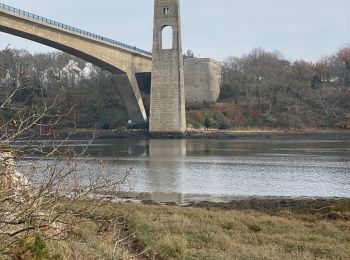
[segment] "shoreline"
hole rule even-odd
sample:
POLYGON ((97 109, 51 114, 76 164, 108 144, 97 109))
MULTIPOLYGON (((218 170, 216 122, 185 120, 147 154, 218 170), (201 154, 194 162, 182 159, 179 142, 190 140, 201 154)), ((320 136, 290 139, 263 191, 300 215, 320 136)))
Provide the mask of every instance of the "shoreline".
POLYGON ((204 195, 200 196, 196 196, 188 194, 170 193, 166 193, 158 192, 154 193, 142 192, 120 192, 114 195, 101 196, 101 197, 116 203, 132 203, 145 205, 164 206, 173 206, 183 208, 201 208, 223 210, 225 211, 230 210, 254 210, 260 212, 266 212, 273 213, 286 210, 291 211, 307 211, 318 210, 336 204, 345 204, 350 205, 350 197, 311 197, 269 196, 238 196, 212 197, 204 195))
POLYGON ((57 131, 48 137, 63 138, 71 134, 70 139, 87 139, 94 135, 96 139, 127 139, 131 138, 150 139, 228 139, 237 139, 258 140, 262 139, 271 140, 295 140, 310 139, 315 140, 319 139, 344 140, 350 140, 350 130, 328 129, 309 129, 303 130, 287 129, 283 130, 275 129, 266 130, 250 129, 226 130, 202 130, 190 129, 183 134, 170 134, 164 133, 150 134, 148 130, 140 129, 133 130, 133 129, 98 130, 87 129, 62 129, 57 131))
POLYGON ((312 212, 321 211, 334 205, 350 205, 350 198, 305 198, 299 197, 301 198, 267 197, 257 197, 253 198, 250 198, 234 200, 225 203, 217 202, 205 202, 205 201, 189 205, 187 207, 198 208, 215 209, 227 211, 234 210, 242 211, 247 210, 253 210, 258 212, 271 213, 279 213, 285 211, 296 212, 312 212))

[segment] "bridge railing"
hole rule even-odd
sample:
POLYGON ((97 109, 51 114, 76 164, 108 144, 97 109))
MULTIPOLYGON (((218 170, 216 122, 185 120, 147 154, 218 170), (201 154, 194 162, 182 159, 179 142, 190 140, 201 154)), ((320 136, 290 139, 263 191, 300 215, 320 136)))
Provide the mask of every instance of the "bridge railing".
POLYGON ((49 25, 65 29, 66 30, 83 35, 84 36, 92 38, 118 46, 138 53, 148 55, 152 55, 152 53, 124 43, 114 40, 92 33, 61 23, 56 21, 39 16, 7 5, 0 3, 0 9, 2 9, 6 11, 14 14, 34 21, 38 21, 49 25))

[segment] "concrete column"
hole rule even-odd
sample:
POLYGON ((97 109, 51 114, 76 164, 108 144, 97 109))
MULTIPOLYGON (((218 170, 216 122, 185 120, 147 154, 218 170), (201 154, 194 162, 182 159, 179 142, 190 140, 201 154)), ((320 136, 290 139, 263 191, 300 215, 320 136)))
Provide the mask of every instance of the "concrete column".
POLYGON ((151 99, 150 112, 150 133, 181 133, 185 132, 186 128, 185 101, 184 86, 183 59, 181 36, 180 5, 178 0, 155 0, 154 11, 154 25, 153 48, 152 73, 151 99), (172 47, 166 50, 163 45, 163 29, 169 26, 172 30, 172 47))
POLYGON ((141 124, 145 124, 147 121, 147 117, 146 113, 139 88, 136 78, 135 73, 129 71, 129 73, 118 75, 113 75, 113 79, 117 86, 121 95, 125 105, 130 119, 132 124, 136 125, 141 124))

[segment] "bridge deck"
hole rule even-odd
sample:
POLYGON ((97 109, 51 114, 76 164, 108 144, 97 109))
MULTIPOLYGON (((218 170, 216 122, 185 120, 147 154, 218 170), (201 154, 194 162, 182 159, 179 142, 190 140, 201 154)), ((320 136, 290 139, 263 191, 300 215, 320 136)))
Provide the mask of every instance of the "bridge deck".
POLYGON ((148 56, 152 56, 152 53, 142 49, 137 48, 121 42, 114 40, 92 33, 59 22, 49 19, 27 12, 20 9, 16 8, 0 3, 0 11, 4 11, 13 15, 32 21, 42 23, 46 25, 51 27, 63 29, 85 37, 91 38, 100 41, 111 44, 135 53, 148 56))

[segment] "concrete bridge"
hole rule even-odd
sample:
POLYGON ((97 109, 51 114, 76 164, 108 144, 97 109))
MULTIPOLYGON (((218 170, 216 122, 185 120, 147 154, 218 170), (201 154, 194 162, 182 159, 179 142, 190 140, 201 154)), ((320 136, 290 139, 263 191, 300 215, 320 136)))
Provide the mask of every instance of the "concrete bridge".
POLYGON ((112 73, 124 101, 131 121, 136 124, 145 123, 147 118, 136 77, 137 73, 152 72, 152 53, 145 51, 141 49, 88 32, 39 16, 0 3, 0 31, 24 38, 52 47, 88 61, 112 73))

